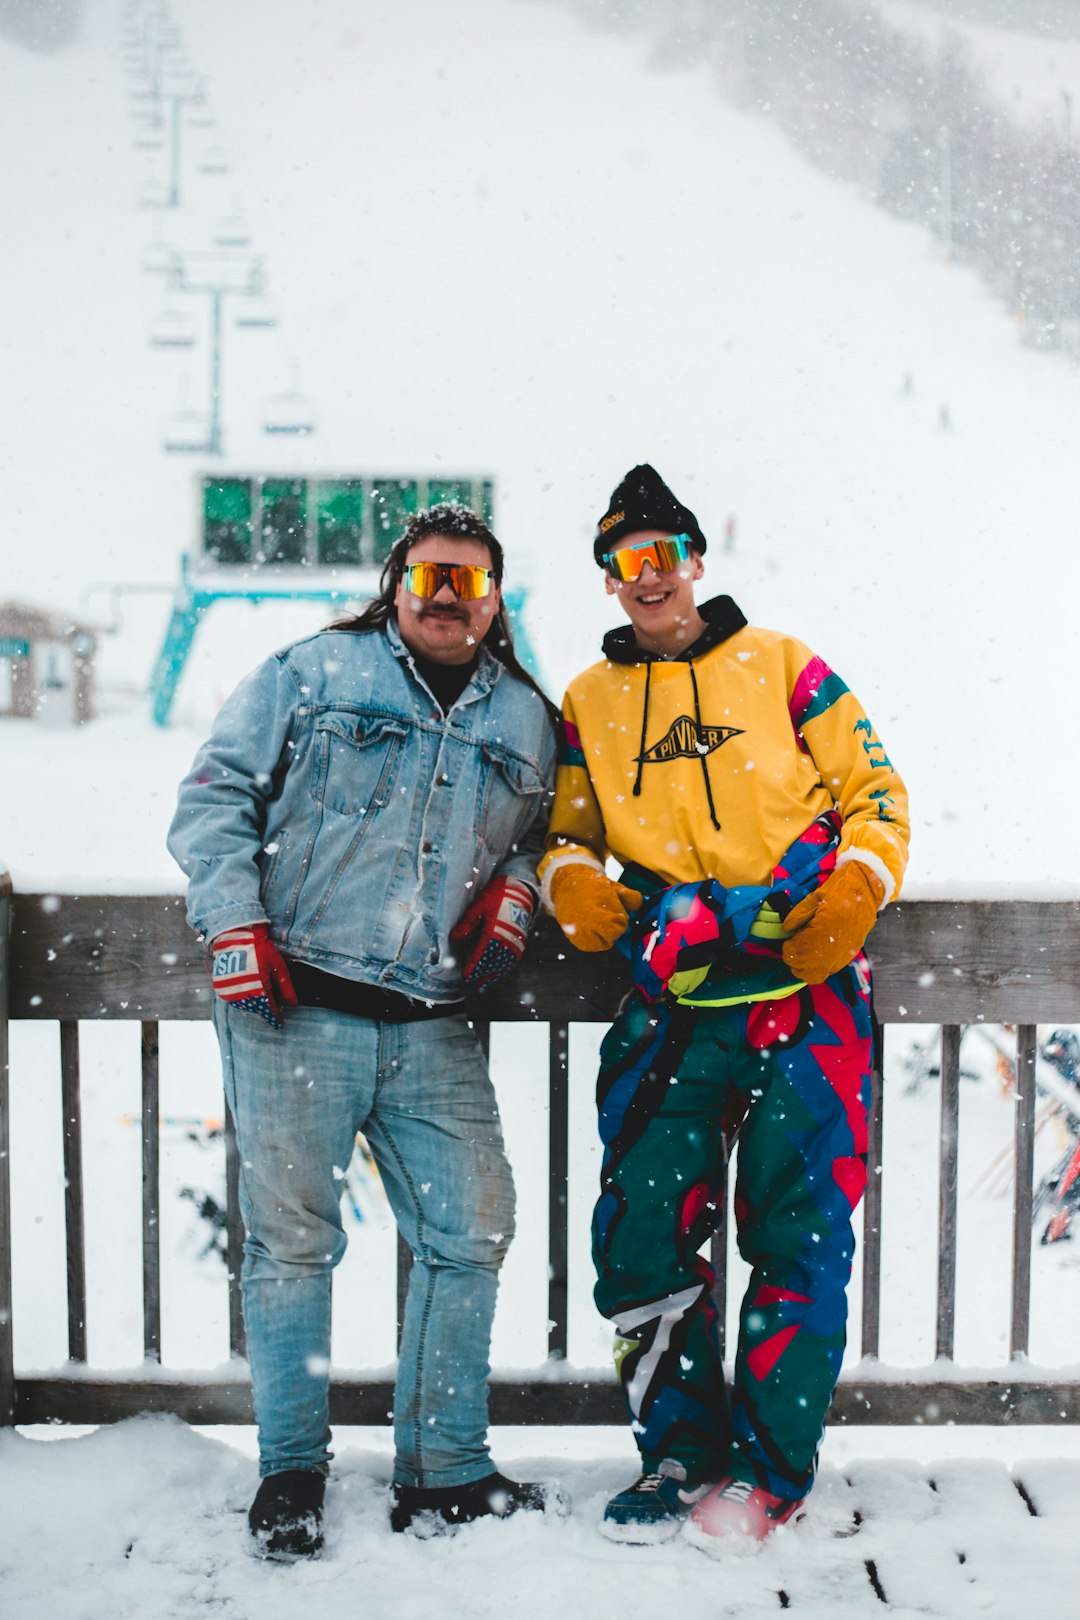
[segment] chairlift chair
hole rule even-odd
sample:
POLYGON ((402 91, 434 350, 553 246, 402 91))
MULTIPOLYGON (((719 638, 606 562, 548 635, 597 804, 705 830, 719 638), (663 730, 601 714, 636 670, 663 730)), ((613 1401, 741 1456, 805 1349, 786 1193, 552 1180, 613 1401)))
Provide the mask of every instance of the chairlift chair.
POLYGON ((211 422, 208 413, 182 407, 166 417, 163 425, 162 448, 171 453, 208 453, 210 445, 211 422))
POLYGON ((195 321, 187 311, 165 308, 153 317, 150 324, 148 341, 153 348, 192 348, 198 339, 195 321))
POLYGON ((213 228, 212 237, 214 246, 220 248, 245 248, 250 246, 251 238, 250 230, 242 215, 234 214, 218 220, 213 228))
POLYGON ((191 68, 177 64, 164 66, 161 77, 162 94, 167 98, 194 99, 199 93, 200 82, 197 74, 191 68))
POLYGON ((213 147, 207 149, 197 164, 198 170, 203 175, 225 175, 231 172, 227 154, 222 147, 213 147))
POLYGON ((311 401, 307 396, 295 389, 291 389, 268 398, 263 403, 263 431, 269 435, 282 436, 307 436, 315 431, 314 409, 311 401))
POLYGON ((143 255, 140 267, 144 273, 155 274, 174 274, 177 263, 177 250, 158 240, 149 244, 143 255))
POLYGON ((173 189, 169 183, 163 181, 151 180, 146 183, 139 192, 137 199, 137 206, 141 208, 164 208, 172 206, 174 202, 173 189))
POLYGON ((275 308, 262 292, 254 292, 239 303, 233 323, 237 329, 271 329, 277 327, 278 319, 275 308))

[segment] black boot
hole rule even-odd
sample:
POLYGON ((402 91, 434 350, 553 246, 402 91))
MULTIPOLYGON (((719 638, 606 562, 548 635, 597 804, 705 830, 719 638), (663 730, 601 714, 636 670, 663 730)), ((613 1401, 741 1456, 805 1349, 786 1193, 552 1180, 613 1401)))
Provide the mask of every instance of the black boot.
POLYGON ((455 1526, 489 1516, 505 1517, 520 1511, 565 1511, 565 1500, 559 1492, 540 1484, 515 1482, 495 1472, 481 1480, 462 1485, 439 1488, 423 1488, 396 1483, 392 1485, 393 1502, 390 1521, 392 1531, 401 1532, 413 1525, 430 1533, 438 1533, 446 1526, 455 1526))
POLYGON ((262 1558, 289 1561, 318 1554, 322 1548, 322 1511, 325 1487, 325 1477, 316 1471, 291 1469, 264 1478, 249 1511, 248 1522, 257 1553, 262 1558))

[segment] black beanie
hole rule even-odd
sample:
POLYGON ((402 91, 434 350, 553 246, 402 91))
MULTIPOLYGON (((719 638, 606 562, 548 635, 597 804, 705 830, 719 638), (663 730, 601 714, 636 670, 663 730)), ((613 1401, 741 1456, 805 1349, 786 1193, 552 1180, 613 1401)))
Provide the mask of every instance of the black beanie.
POLYGON ((681 504, 651 465, 643 463, 629 471, 613 492, 606 512, 599 523, 594 543, 594 558, 603 567, 602 557, 620 540, 636 532, 653 529, 669 534, 688 534, 697 552, 705 553, 706 541, 693 512, 681 504))

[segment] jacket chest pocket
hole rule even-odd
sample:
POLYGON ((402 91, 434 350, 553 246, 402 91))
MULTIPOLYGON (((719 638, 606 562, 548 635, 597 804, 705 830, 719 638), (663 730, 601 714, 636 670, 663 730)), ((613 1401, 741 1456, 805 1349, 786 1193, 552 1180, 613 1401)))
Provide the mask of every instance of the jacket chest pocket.
POLYGON ((496 860, 500 859, 530 824, 540 805, 545 789, 545 783, 537 767, 522 757, 485 744, 482 750, 482 771, 479 801, 478 829, 480 838, 496 860))
POLYGON ((399 769, 408 729, 402 721, 387 718, 341 713, 326 713, 316 720, 311 796, 324 808, 342 816, 367 816, 380 809, 387 803, 399 769))

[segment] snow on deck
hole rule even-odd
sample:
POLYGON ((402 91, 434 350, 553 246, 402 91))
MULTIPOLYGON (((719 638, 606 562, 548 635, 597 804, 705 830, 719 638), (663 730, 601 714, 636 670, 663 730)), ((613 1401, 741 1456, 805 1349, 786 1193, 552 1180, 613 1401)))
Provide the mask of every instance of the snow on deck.
POLYGON ((257 1562, 246 1551, 245 1513, 255 1486, 254 1464, 231 1445, 161 1417, 135 1419, 73 1439, 46 1442, 11 1433, 0 1434, 5 1506, 0 1518, 0 1607, 7 1620, 96 1620, 131 1615, 143 1620, 176 1620, 195 1615, 292 1620, 300 1613, 360 1612, 391 1620, 528 1615, 530 1620, 678 1613, 680 1620, 749 1620, 785 1610, 809 1620, 881 1615, 1018 1620, 1021 1615, 1068 1615, 1079 1577, 1080 1461, 1024 1460, 1009 1468, 999 1461, 863 1461, 824 1467, 804 1520, 780 1531, 757 1556, 712 1560, 679 1540, 654 1548, 610 1545, 595 1530, 604 1502, 634 1471, 625 1460, 513 1460, 521 1476, 559 1480, 573 1500, 568 1517, 481 1523, 433 1540, 393 1535, 388 1528, 388 1458, 367 1450, 341 1450, 327 1491, 326 1550, 319 1561, 288 1567, 257 1562))

